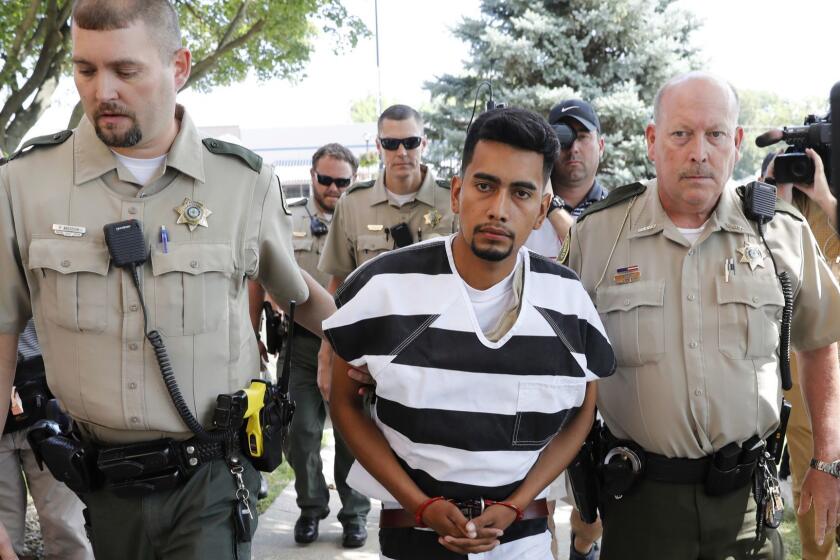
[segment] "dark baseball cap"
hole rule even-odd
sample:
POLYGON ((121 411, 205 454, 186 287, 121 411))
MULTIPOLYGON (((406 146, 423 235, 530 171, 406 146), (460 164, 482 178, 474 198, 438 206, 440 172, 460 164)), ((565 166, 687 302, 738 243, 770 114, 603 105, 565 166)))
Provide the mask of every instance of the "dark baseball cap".
POLYGON ((592 106, 588 103, 579 99, 568 99, 560 102, 551 109, 548 120, 551 125, 559 123, 566 119, 574 119, 585 127, 590 131, 595 130, 600 134, 601 130, 598 117, 592 106))

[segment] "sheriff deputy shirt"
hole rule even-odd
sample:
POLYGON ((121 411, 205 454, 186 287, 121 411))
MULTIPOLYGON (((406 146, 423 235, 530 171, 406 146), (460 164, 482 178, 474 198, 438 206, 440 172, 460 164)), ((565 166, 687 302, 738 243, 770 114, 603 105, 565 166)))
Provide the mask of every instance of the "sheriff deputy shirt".
MULTIPOLYGON (((455 498, 482 497, 497 500, 505 499, 517 488, 537 460, 539 454, 583 402, 586 382, 610 376, 616 362, 597 312, 573 271, 523 248, 519 249, 525 270, 521 312, 510 330, 495 343, 487 339, 481 330, 464 283, 453 264, 451 237, 434 239, 380 255, 354 271, 335 295, 338 311, 322 324, 337 354, 354 366, 367 366, 377 385, 373 417, 405 471, 427 495, 455 498)), ((362 493, 389 503, 397 501, 357 463, 353 465, 347 483, 362 493)))

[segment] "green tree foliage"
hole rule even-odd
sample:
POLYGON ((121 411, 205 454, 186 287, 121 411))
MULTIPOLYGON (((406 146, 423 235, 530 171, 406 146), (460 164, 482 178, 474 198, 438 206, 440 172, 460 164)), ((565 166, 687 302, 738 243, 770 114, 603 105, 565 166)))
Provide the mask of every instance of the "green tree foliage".
POLYGON ((755 144, 755 138, 770 129, 786 126, 801 126, 808 114, 824 115, 828 109, 828 99, 812 98, 801 100, 786 99, 773 92, 750 90, 742 90, 739 94, 741 104, 740 121, 745 131, 741 151, 741 157, 734 170, 733 177, 738 180, 754 176, 759 172, 762 161, 767 153, 785 148, 787 144, 781 143, 765 148, 758 148, 755 144))
POLYGON ((377 99, 375 94, 370 94, 365 97, 357 99, 353 101, 350 108, 351 120, 354 123, 365 123, 376 122, 379 117, 379 113, 383 110, 392 105, 398 103, 396 100, 389 98, 383 98, 381 102, 381 109, 377 112, 377 99))
MULTIPOLYGON (((295 79, 302 77, 316 37, 327 34, 334 42, 336 51, 351 47, 368 32, 361 20, 348 14, 340 0, 174 0, 186 44, 192 51, 194 64, 189 82, 184 86, 206 91, 215 86, 231 84, 242 80, 252 71, 261 81, 272 78, 295 79)), ((70 72, 70 14, 73 0, 4 0, 0 5, 0 104, 0 151, 11 152, 47 108, 60 78, 70 72)), ((82 114, 78 104, 69 123, 75 125, 82 114)))
MULTIPOLYGON (((455 35, 470 44, 470 59, 465 62, 466 75, 444 75, 426 84, 435 105, 429 116, 432 160, 447 171, 456 170, 477 86, 483 80, 491 80, 495 101, 532 109, 547 116, 550 107, 562 98, 579 97, 590 101, 598 111, 607 145, 600 176, 609 187, 652 175, 652 167, 645 156, 643 132, 652 112, 652 101, 657 88, 670 76, 699 66, 696 50, 690 43, 691 34, 699 25, 693 16, 675 5, 673 0, 482 0, 480 17, 464 19, 454 30, 455 35)), ((478 103, 480 111, 486 98, 483 93, 478 103)))

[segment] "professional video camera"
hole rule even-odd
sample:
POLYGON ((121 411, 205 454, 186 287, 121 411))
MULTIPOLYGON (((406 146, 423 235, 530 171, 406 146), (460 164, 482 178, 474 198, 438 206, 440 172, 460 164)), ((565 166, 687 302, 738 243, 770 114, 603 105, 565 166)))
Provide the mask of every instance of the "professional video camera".
POLYGON ((826 175, 831 180, 830 167, 830 159, 832 138, 831 111, 826 116, 808 115, 803 126, 785 126, 781 130, 773 129, 756 138, 756 146, 765 147, 781 141, 786 142, 789 146, 784 153, 776 157, 774 161, 774 178, 779 183, 792 183, 809 184, 813 183, 815 170, 813 162, 805 153, 805 148, 811 148, 817 152, 825 163, 826 175))
MULTIPOLYGON (((832 114, 840 114, 840 82, 836 82, 832 88, 830 94, 830 110, 824 118, 809 114, 803 126, 793 126, 770 130, 756 138, 756 146, 765 147, 784 140, 790 147, 774 161, 774 174, 777 182, 793 182, 803 184, 813 183, 815 170, 812 162, 804 152, 805 148, 812 148, 819 154, 824 164, 825 172, 832 194, 840 201, 840 172, 832 174, 832 170, 840 170, 840 149, 831 149, 832 145, 840 147, 840 126, 832 128, 832 114)), ((838 207, 838 220, 840 223, 840 207, 838 207)))

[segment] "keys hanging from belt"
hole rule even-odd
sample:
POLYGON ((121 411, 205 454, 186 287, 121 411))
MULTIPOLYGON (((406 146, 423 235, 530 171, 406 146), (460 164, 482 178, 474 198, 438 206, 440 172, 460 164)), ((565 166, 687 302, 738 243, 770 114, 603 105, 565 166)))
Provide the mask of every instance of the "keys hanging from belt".
POLYGON ((754 486, 754 495, 756 503, 756 535, 760 536, 764 527, 775 529, 779 527, 782 521, 784 513, 784 505, 775 465, 768 454, 764 453, 759 459, 755 473, 754 486))
POLYGON ((784 513, 784 505, 777 475, 775 465, 772 461, 765 459, 761 465, 762 470, 764 474, 764 499, 763 510, 764 522, 767 527, 774 529, 778 528, 782 521, 784 513))
POLYGON ((250 496, 250 491, 245 487, 243 478, 244 468, 239 459, 233 456, 229 461, 230 472, 233 477, 237 487, 235 492, 234 517, 234 521, 236 541, 240 543, 251 541, 251 523, 253 516, 248 500, 250 496))

